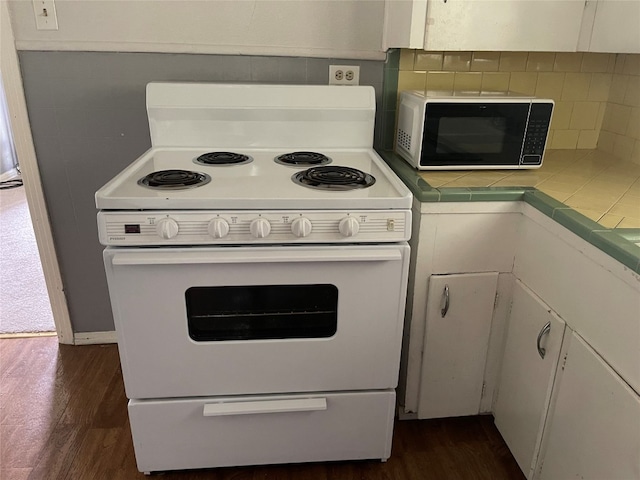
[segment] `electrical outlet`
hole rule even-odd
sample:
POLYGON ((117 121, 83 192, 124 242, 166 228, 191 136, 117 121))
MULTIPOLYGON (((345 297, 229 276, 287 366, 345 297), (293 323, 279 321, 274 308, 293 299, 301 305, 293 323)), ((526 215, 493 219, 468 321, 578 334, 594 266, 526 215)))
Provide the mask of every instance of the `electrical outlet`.
POLYGON ((339 65, 329 65, 329 85, 359 85, 359 66, 339 65))
POLYGON ((39 30, 58 30, 57 18, 54 0, 32 0, 32 1, 36 23, 36 28, 39 30))

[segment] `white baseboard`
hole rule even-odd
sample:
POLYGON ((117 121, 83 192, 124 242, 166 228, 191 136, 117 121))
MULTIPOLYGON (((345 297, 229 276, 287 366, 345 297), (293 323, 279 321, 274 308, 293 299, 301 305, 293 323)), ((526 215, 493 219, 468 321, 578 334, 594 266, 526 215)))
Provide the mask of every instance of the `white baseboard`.
POLYGON ((0 339, 17 338, 45 337, 56 336, 56 332, 27 332, 23 333, 6 333, 0 334, 0 339))
POLYGON ((405 413, 404 408, 403 406, 399 405, 398 405, 396 411, 397 409, 396 413, 398 420, 418 420, 418 416, 417 412, 405 413))
POLYGON ((13 168, 13 169, 1 174, 0 175, 0 182, 2 182, 14 179, 14 178, 19 176, 19 174, 16 168, 13 168))
POLYGON ((115 331, 105 331, 101 332, 78 332, 74 334, 74 344, 77 345, 102 344, 106 344, 117 343, 117 335, 115 331))

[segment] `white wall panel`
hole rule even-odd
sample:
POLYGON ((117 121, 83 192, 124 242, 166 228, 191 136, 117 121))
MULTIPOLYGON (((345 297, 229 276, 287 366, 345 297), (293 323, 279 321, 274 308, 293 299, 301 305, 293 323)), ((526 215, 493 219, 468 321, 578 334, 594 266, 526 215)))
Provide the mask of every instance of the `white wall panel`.
POLYGON ((278 0, 235 1, 213 0, 153 0, 145 1, 81 0, 56 0, 56 7, 59 29, 55 31, 36 31, 33 7, 30 1, 12 0, 10 5, 18 50, 76 50, 133 51, 311 56, 383 59, 382 38, 384 15, 384 0, 343 0, 339 1, 311 0, 288 1, 278 0))

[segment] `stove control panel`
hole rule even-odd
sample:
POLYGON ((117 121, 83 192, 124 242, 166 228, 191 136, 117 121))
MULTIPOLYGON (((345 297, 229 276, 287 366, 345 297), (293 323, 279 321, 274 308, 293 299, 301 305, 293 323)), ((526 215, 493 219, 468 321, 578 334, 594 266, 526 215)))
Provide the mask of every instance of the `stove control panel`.
POLYGON ((411 225, 411 210, 305 211, 215 211, 186 211, 102 211, 98 213, 99 238, 102 245, 123 246, 186 245, 226 245, 297 243, 362 243, 407 241, 410 237, 411 225))

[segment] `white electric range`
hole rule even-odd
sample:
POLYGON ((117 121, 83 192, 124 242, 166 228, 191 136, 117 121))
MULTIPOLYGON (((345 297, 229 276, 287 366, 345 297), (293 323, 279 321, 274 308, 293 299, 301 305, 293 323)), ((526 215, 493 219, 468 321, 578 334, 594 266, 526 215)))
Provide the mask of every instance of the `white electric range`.
POLYGON ((105 265, 117 334, 138 468, 143 472, 224 466, 376 458, 385 460, 390 455, 408 270, 412 196, 372 148, 376 97, 372 87, 151 83, 146 90, 152 148, 97 192, 99 239, 105 246, 105 265))

